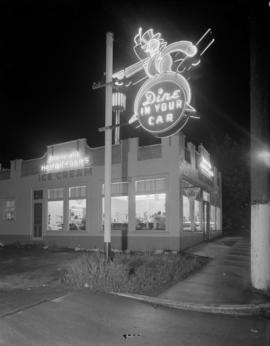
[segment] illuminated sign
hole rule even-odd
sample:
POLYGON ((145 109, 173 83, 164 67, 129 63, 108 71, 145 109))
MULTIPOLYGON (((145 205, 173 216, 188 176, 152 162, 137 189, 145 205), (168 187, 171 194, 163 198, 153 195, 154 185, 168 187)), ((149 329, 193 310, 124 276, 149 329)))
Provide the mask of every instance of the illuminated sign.
POLYGON ((134 104, 134 115, 144 129, 149 132, 159 137, 163 137, 179 131, 186 123, 188 119, 187 112, 195 112, 194 108, 189 103, 191 98, 191 94, 189 86, 183 76, 180 75, 173 72, 167 72, 154 78, 149 79, 143 84, 136 97, 134 104))
POLYGON ((47 163, 41 166, 41 171, 45 173, 63 171, 72 170, 87 167, 90 165, 90 161, 89 157, 83 155, 77 151, 72 151, 72 152, 64 154, 58 155, 49 155, 47 161, 47 163))
POLYGON ((205 191, 203 191, 203 201, 209 202, 210 204, 210 193, 209 193, 205 191))
POLYGON ((203 156, 202 155, 199 166, 202 173, 206 175, 207 177, 212 178, 214 175, 213 168, 210 162, 211 161, 209 161, 203 156))
POLYGON ((56 180, 56 181, 68 179, 77 178, 88 176, 91 176, 92 174, 92 167, 89 167, 85 168, 77 169, 65 171, 49 172, 41 172, 43 173, 39 174, 38 179, 39 182, 44 182, 56 180))
POLYGON ((183 74, 201 62, 197 56, 198 50, 197 46, 189 41, 180 41, 169 44, 162 39, 160 33, 155 34, 152 28, 143 33, 141 27, 134 39, 134 51, 139 61, 123 70, 114 74, 113 77, 119 81, 125 78, 129 78, 138 72, 144 70, 147 79, 142 86, 137 94, 134 104, 134 113, 128 122, 131 123, 138 121, 140 126, 157 137, 164 137, 169 136, 179 131, 184 127, 192 113, 195 113, 195 109, 191 105, 191 92, 189 83, 183 74))

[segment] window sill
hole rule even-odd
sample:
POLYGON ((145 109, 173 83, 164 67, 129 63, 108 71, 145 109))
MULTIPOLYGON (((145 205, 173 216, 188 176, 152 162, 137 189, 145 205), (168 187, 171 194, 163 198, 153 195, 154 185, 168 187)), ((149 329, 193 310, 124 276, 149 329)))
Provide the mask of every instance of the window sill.
POLYGON ((169 233, 166 229, 164 230, 152 229, 148 230, 146 229, 144 230, 136 230, 133 232, 131 233, 135 234, 133 233, 138 234, 165 234, 163 233, 167 234, 169 233))
MULTIPOLYGON (((125 233, 129 236, 133 234, 155 234, 153 233, 161 234, 166 233, 166 234, 170 233, 166 230, 152 230, 154 229, 148 230, 132 230, 132 231, 117 229, 113 229, 115 230, 111 230, 111 234, 123 235, 121 234, 125 233)), ((101 233, 103 234, 104 232, 103 228, 100 232, 101 233)))
POLYGON ((190 233, 195 234, 193 233, 197 234, 201 234, 204 232, 202 231, 197 231, 187 230, 189 231, 186 230, 181 231, 185 234, 192 234, 190 233))
POLYGON ((87 230, 75 230, 77 231, 73 230, 72 231, 60 230, 54 231, 52 230, 47 230, 46 229, 45 234, 53 235, 54 234, 60 235, 61 233, 61 235, 76 234, 83 234, 88 233, 87 230))

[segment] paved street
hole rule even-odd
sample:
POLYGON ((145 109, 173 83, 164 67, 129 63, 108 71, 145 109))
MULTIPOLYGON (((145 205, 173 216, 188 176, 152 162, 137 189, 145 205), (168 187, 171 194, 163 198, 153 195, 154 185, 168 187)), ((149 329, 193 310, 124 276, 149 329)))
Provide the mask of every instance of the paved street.
POLYGON ((270 320, 257 317, 236 317, 189 312, 163 308, 117 296, 108 295, 99 293, 95 294, 86 289, 81 291, 35 306, 0 319, 0 345, 42 346, 65 345, 79 346, 90 345, 96 346, 101 345, 144 345, 219 346, 270 346, 270 320))

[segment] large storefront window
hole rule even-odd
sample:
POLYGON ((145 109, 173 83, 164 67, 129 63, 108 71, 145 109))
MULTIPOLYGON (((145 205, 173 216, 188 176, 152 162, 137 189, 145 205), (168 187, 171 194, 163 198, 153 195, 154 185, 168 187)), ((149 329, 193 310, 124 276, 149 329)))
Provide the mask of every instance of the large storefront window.
POLYGON ((215 206, 211 205, 210 210, 210 230, 213 231, 216 229, 216 210, 215 206))
POLYGON ((85 231, 86 229, 86 186, 80 186, 76 187, 73 187, 69 188, 69 230, 72 231, 85 231))
POLYGON ((219 207, 216 207, 216 230, 219 231, 221 230, 221 211, 219 207))
POLYGON ((201 231, 201 202, 199 200, 195 200, 194 203, 194 231, 201 231))
POLYGON ((182 212, 183 218, 183 231, 191 232, 198 232, 202 231, 202 227, 201 223, 202 213, 201 190, 201 188, 185 180, 182 181, 183 193, 182 202, 183 208, 182 212))
POLYGON ((135 190, 136 188, 136 230, 165 230, 166 226, 166 195, 165 178, 161 179, 153 179, 136 181, 135 190))
POLYGON ((63 220, 63 211, 64 207, 63 194, 63 188, 59 188, 55 189, 49 189, 48 192, 48 227, 47 227, 49 231, 59 231, 63 230, 64 223, 63 220))
POLYGON ((183 196, 183 230, 186 231, 191 231, 191 223, 190 206, 190 202, 188 197, 184 195, 183 196))
POLYGON ((4 220, 12 221, 15 220, 15 200, 13 199, 9 199, 4 201, 4 207, 3 214, 4 220))
MULTIPOLYGON (((117 182, 112 184, 111 189, 112 198, 111 196, 111 226, 112 230, 127 229, 128 225, 128 182, 117 182)), ((103 224, 104 226, 105 210, 105 202, 103 196, 102 201, 102 206, 103 224)), ((103 192, 104 195, 104 190, 103 192)), ((104 185, 103 188, 104 189, 104 185)))

